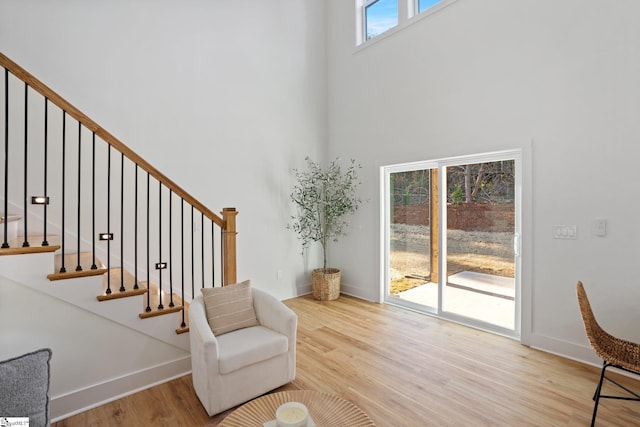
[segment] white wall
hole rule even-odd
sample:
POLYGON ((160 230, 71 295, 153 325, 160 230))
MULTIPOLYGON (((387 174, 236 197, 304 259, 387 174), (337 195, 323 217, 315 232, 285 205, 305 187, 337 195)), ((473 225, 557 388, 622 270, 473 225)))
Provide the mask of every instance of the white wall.
POLYGON ((291 168, 304 165, 304 156, 323 158, 326 138, 326 71, 324 27, 325 15, 323 2, 286 0, 237 2, 200 0, 80 1, 8 1, 0 4, 0 50, 43 81, 214 211, 230 205, 238 209, 238 279, 251 279, 280 298, 291 297, 309 282, 296 236, 285 228, 291 208, 288 197, 292 183, 291 168), (277 270, 282 270, 282 278, 277 280, 277 270))
POLYGON ((341 0, 323 2, 286 0, 237 2, 219 1, 7 1, 0 3, 0 50, 35 74, 210 207, 236 206, 239 211, 239 279, 251 278, 283 299, 308 282, 296 239, 284 229, 289 213, 290 167, 301 166, 305 155, 323 159, 328 142, 328 157, 355 158, 363 164, 363 196, 371 200, 358 211, 349 235, 333 250, 332 261, 344 269, 347 288, 365 298, 377 299, 379 282, 378 166, 531 145, 532 205, 524 214, 533 226, 525 236, 532 250, 524 256, 530 273, 531 323, 525 332, 531 344, 578 358, 588 353, 575 298, 575 281, 584 280, 602 324, 616 334, 639 340, 637 303, 640 291, 632 276, 640 233, 634 152, 640 129, 640 88, 635 77, 639 75, 640 7, 635 1, 600 2, 595 0, 458 1, 438 13, 362 50, 354 49, 354 2, 341 0), (572 242, 551 239, 553 224, 577 224, 580 238, 572 242), (607 218, 609 228, 606 238, 592 237, 589 226, 594 218, 607 218), (226 190, 212 191, 211 181, 230 182, 226 190), (285 272, 281 281, 274 279, 279 268, 285 272))
POLYGON ((524 214, 533 225, 525 237, 533 252, 523 254, 532 279, 525 284, 532 293, 531 329, 522 331, 533 345, 581 359, 589 355, 575 296, 575 281, 583 280, 602 325, 621 336, 640 341, 639 287, 633 276, 640 238, 638 184, 635 154, 640 136, 640 86, 637 79, 640 69, 640 3, 630 0, 611 2, 567 0, 559 1, 459 0, 441 11, 363 49, 355 49, 353 1, 330 0, 327 21, 333 23, 328 38, 329 60, 329 156, 354 156, 365 166, 364 193, 373 201, 357 214, 358 228, 334 251, 334 260, 339 260, 350 283, 358 283, 366 297, 376 298, 379 286, 378 169, 381 165, 532 146, 532 203, 524 214), (575 241, 552 240, 552 225, 577 224, 579 236, 575 241), (604 238, 593 237, 590 228, 594 218, 608 219, 608 235, 604 238))
POLYGON ((182 375, 190 370, 190 358, 188 352, 107 320, 80 308, 34 290, 0 275, 0 330, 2 342, 0 349, 0 361, 42 348, 52 349, 50 395, 52 399, 51 416, 55 419, 101 402, 166 379, 167 375, 182 375))
MULTIPOLYGON (((95 0, 39 0, 29 1, 9 0, 0 2, 0 51, 22 66, 142 156, 171 179, 216 212, 229 205, 238 209, 238 280, 252 279, 253 284, 283 299, 308 291, 307 267, 294 233, 285 229, 291 210, 288 196, 293 183, 292 168, 302 166, 307 155, 321 160, 326 152, 326 84, 325 3, 315 1, 283 0, 234 2, 223 0, 117 0, 106 2, 95 0)), ((16 335, 1 327, 4 346, 6 334, 11 334, 11 350, 18 351, 50 344, 67 349, 55 352, 53 384, 55 394, 92 386, 101 381, 132 375, 138 365, 129 363, 96 373, 106 378, 75 373, 73 361, 95 342, 82 334, 68 335, 68 343, 59 333, 46 338, 34 322, 24 325, 16 335), (82 383, 67 385, 69 377, 82 383)), ((59 303, 52 304, 15 285, 1 301, 36 299, 39 305, 47 305, 51 309, 28 313, 38 324, 58 317, 54 313, 64 311, 70 322, 84 321, 86 316, 59 303)), ((115 342, 120 339, 120 327, 110 326, 119 330, 106 333, 103 350, 115 352, 115 342)), ((173 349, 150 347, 159 360, 173 360, 173 349)), ((309 263, 318 262, 314 252, 309 263)), ((149 366, 149 361, 139 360, 142 365, 149 366)))

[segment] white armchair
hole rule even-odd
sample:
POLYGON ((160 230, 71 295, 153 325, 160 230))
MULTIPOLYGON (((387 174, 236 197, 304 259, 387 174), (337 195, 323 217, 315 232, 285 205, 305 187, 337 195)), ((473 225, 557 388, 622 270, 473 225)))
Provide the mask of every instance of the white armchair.
POLYGON ((252 292, 254 308, 259 325, 241 329, 215 336, 210 328, 202 295, 195 298, 191 303, 189 309, 189 322, 193 385, 197 395, 207 412, 211 416, 238 405, 294 380, 296 364, 296 345, 297 317, 295 313, 280 301, 263 291, 253 288, 252 292))

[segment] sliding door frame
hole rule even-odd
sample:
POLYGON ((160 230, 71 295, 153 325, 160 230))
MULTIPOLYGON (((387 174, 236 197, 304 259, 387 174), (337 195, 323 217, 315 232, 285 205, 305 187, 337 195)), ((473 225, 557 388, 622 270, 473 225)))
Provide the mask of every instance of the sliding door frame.
POLYGON ((530 289, 523 293, 523 200, 530 200, 530 191, 524 191, 523 176, 530 176, 530 166, 524 160, 528 160, 528 149, 519 148, 478 154, 384 166, 380 167, 380 183, 381 195, 380 212, 381 224, 380 301, 401 306, 480 329, 517 339, 525 343, 522 332, 523 322, 526 332, 530 330, 530 320, 522 314, 529 316, 530 310, 530 289), (506 329, 467 317, 443 311, 443 291, 446 284, 447 270, 446 243, 447 217, 446 190, 447 186, 446 167, 474 163, 501 161, 502 160, 513 160, 515 164, 514 184, 515 188, 514 202, 515 216, 514 239, 515 298, 514 311, 514 330, 506 329), (438 267, 439 274, 437 307, 429 307, 396 298, 390 296, 390 235, 391 213, 390 178, 393 173, 412 171, 423 169, 438 169, 438 198, 441 202, 438 206, 439 211, 438 226, 438 267))

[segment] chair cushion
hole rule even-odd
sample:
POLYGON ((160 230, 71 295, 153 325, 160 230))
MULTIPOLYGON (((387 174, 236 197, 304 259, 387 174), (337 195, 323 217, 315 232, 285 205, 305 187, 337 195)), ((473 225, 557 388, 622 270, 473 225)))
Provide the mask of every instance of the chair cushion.
POLYGON ((223 335, 218 338, 219 350, 219 373, 226 374, 247 366, 269 359, 278 355, 284 353, 288 350, 288 341, 287 337, 268 328, 261 326, 256 326, 239 330, 223 335))
POLYGON ((0 362, 0 417, 29 417, 29 426, 49 426, 49 404, 50 361, 52 353, 50 349, 43 349, 14 358, 0 362))
POLYGON ((249 280, 240 283, 216 288, 201 288, 202 292, 207 316, 207 320, 215 336, 218 336, 239 329, 258 325, 258 323, 253 305, 253 299, 249 280))

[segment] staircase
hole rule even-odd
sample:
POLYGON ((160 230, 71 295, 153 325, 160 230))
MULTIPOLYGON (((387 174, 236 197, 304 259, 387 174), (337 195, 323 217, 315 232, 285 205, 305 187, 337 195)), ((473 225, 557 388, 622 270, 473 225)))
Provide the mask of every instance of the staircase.
POLYGON ((0 267, 5 277, 166 342, 188 350, 188 305, 201 287, 225 285, 236 281, 235 226, 237 210, 226 207, 218 216, 88 117, 6 56, 0 53, 0 148, 2 152, 0 202, 0 267))

